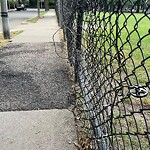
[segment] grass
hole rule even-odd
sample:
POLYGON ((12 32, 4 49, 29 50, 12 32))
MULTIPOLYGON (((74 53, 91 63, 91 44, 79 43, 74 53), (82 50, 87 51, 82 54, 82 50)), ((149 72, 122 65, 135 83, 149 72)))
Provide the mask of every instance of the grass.
POLYGON ((44 18, 44 15, 48 12, 45 11, 40 13, 40 17, 38 17, 38 16, 31 19, 29 19, 25 22, 35 23, 40 19, 44 18))
POLYGON ((139 115, 135 115, 133 118, 133 116, 129 116, 125 118, 118 118, 120 119, 115 118, 113 122, 114 140, 114 145, 117 149, 117 142, 118 144, 120 149, 125 146, 127 150, 128 150, 132 149, 132 145, 134 150, 135 149, 138 150, 138 147, 140 150, 140 145, 142 148, 147 150, 149 147, 148 141, 148 137, 146 135, 142 135, 144 133, 147 131, 144 119, 139 115), (141 135, 140 134, 135 135, 136 131, 137 132, 141 133, 141 135), (136 120, 134 118, 135 116, 136 120), (114 135, 116 134, 117 136, 114 135), (140 139, 140 144, 139 142, 140 139), (137 129, 136 127, 137 125, 137 129))
MULTIPOLYGON (((125 87, 120 90, 125 94, 122 96, 117 96, 116 102, 113 111, 115 119, 113 121, 114 140, 115 144, 119 143, 119 149, 124 149, 124 144, 126 149, 132 149, 131 144, 133 144, 133 149, 140 149, 140 145, 139 140, 141 141, 141 145, 144 150, 149 148, 148 138, 145 133, 150 130, 150 91, 147 96, 143 98, 136 98, 131 95, 128 99, 129 89, 128 90, 129 84, 136 85, 146 86, 149 82, 150 72, 150 30, 149 26, 150 22, 150 15, 145 16, 141 13, 135 13, 131 14, 129 13, 119 14, 99 12, 98 11, 96 19, 91 11, 90 13, 86 12, 83 20, 87 21, 83 26, 83 38, 82 42, 83 48, 85 55, 89 56, 87 60, 90 67, 94 60, 95 64, 99 64, 99 69, 95 70, 93 69, 95 75, 97 73, 101 81, 107 80, 111 78, 111 88, 114 88, 114 92, 116 90, 116 86, 120 87, 119 82, 125 87), (147 109, 147 111, 145 110, 141 113, 141 109, 147 109), (119 61, 118 53, 120 57, 120 63, 119 61), (148 130, 146 127, 146 122, 148 126, 148 130), (138 112, 133 114, 130 112, 138 112), (136 135, 135 133, 142 133, 136 135)), ((107 81, 103 84, 107 85, 107 81)), ((105 85, 98 87, 105 87, 105 85)), ((114 98, 111 99, 114 100, 114 98)))
MULTIPOLYGON (((91 49, 93 54, 96 55, 99 53, 98 60, 99 60, 106 65, 106 61, 108 66, 107 68, 109 72, 110 70, 109 66, 113 66, 114 72, 114 80, 120 80, 120 75, 117 73, 119 72, 121 73, 122 79, 126 77, 126 80, 134 85, 138 84, 146 87, 146 83, 149 82, 150 70, 150 51, 149 53, 150 47, 150 37, 149 32, 150 15, 144 16, 144 14, 139 14, 135 13, 135 14, 126 13, 117 15, 112 13, 106 13, 100 12, 102 13, 97 13, 97 17, 98 18, 94 19, 91 14, 85 14, 85 20, 88 21, 90 26, 87 27, 90 29, 86 29, 85 36, 87 42, 83 41, 87 49, 91 49), (93 50, 89 44, 92 39, 93 41, 93 50), (122 63, 118 63, 118 52, 120 56, 121 62, 122 63), (118 30, 116 24, 116 20, 118 20, 118 30)), ((145 102, 150 104, 149 97, 145 102)))
MULTIPOLYGON (((5 39, 4 40, 3 35, 4 34, 0 33, 0 48, 8 44, 9 44, 10 39, 5 39)), ((18 30, 20 31, 16 31, 10 32, 10 37, 12 38, 23 32, 23 30, 18 30)))

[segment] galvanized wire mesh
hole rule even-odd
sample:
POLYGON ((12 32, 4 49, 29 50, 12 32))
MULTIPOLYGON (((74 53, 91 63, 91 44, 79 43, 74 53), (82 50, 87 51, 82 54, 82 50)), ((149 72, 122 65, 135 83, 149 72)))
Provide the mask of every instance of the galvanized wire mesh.
POLYGON ((78 115, 77 120, 80 122, 82 131, 84 132, 83 138, 87 139, 85 140, 81 141, 81 145, 86 149, 105 149, 128 149, 149 149, 150 145, 150 96, 149 92, 150 86, 150 8, 150 0, 57 0, 57 12, 60 24, 63 29, 67 45, 68 54, 70 62, 74 65, 76 78, 79 87, 76 94, 77 109, 78 115), (87 142, 83 145, 83 141, 87 142))

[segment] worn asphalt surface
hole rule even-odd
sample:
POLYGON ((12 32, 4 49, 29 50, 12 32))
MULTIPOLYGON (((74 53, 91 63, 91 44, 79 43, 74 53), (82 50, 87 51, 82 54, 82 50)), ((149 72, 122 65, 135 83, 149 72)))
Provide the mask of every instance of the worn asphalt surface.
POLYGON ((75 127, 74 116, 72 112, 67 109, 73 101, 68 97, 71 89, 71 83, 69 71, 69 65, 66 59, 63 59, 57 55, 58 54, 63 57, 66 57, 63 51, 63 46, 60 38, 59 33, 55 36, 56 48, 55 47, 52 39, 53 35, 59 28, 56 17, 55 10, 49 10, 41 20, 40 18, 36 24, 29 23, 23 24, 13 30, 25 30, 20 34, 12 39, 12 43, 0 49, 0 121, 0 150, 77 150, 73 142, 77 142, 77 137, 75 127))
MULTIPOLYGON (((56 108, 61 109, 68 108, 70 103, 68 100, 69 91, 71 87, 68 71, 69 65, 67 64, 67 60, 62 59, 56 54, 52 37, 53 35, 59 28, 54 10, 50 10, 45 16, 36 23, 28 23, 17 26, 15 30, 23 30, 23 32, 17 36, 12 39, 12 43, 0 49, 0 111, 28 110, 49 109, 54 109, 56 108)), ((55 35, 56 48, 58 53, 62 53, 63 46, 60 40, 59 33, 55 35)))
MULTIPOLYGON (((0 50, 0 109, 1 111, 20 110, 36 110, 41 109, 62 108, 66 108, 69 106, 68 97, 69 91, 71 86, 70 83, 68 71, 68 65, 65 60, 61 59, 55 52, 53 43, 26 43, 22 44, 11 44, 4 48, 0 50)), ((62 45, 59 42, 57 45, 57 51, 61 52, 62 45)))

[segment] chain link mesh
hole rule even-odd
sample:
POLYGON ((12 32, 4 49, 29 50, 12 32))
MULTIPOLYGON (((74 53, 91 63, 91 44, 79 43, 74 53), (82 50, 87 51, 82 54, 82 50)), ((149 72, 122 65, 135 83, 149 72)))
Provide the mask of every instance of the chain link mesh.
POLYGON ((59 21, 64 32, 70 62, 74 65, 76 79, 78 86, 76 93, 76 103, 77 119, 83 132, 81 137, 87 139, 85 144, 83 144, 83 139, 80 144, 87 149, 92 149, 97 150, 104 149, 128 149, 143 149, 148 150, 150 146, 150 96, 149 92, 150 86, 150 8, 150 0, 57 0, 57 13, 59 17, 59 21))

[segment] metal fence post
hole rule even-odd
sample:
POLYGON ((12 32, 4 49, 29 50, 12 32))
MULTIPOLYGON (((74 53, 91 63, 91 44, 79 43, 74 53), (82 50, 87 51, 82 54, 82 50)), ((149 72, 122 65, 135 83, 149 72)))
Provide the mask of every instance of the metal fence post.
POLYGON ((82 30, 83 16, 83 12, 84 14, 83 10, 82 5, 83 2, 79 0, 78 4, 78 8, 77 23, 77 27, 76 42, 76 46, 75 61, 75 68, 74 66, 75 70, 75 82, 77 82, 78 78, 78 55, 82 54, 81 53, 82 38, 82 30))
POLYGON ((60 0, 57 1, 58 9, 58 15, 59 17, 58 16, 59 22, 59 26, 62 27, 62 1, 60 0))

